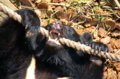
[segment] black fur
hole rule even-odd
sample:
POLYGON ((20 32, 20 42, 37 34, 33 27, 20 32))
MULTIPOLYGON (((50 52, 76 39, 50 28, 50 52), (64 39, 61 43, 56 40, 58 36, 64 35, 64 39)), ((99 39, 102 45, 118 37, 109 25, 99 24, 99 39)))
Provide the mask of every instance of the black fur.
MULTIPOLYGON (((40 25, 39 20, 39 19, 36 14, 32 11, 27 9, 20 9, 22 10, 17 10, 17 13, 21 15, 23 19, 23 21, 22 21, 24 25, 21 24, 11 18, 7 18, 2 24, 0 27, 0 79, 24 79, 26 75, 26 70, 28 67, 30 63, 32 55, 33 54, 29 51, 28 46, 26 43, 25 38, 26 31, 31 31, 35 33, 37 32, 36 30, 40 27, 37 25, 40 25), (34 28, 32 29, 28 29, 28 27, 25 31, 26 25, 29 27, 34 28)), ((34 38, 31 38, 32 41, 34 41, 35 35, 34 38)), ((35 46, 33 45, 32 43, 33 46, 34 48, 35 46)), ((31 43, 33 42, 29 42, 31 43)))
MULTIPOLYGON (((55 79, 59 77, 70 77, 74 79, 100 79, 102 78, 103 68, 103 62, 102 64, 98 65, 91 60, 93 57, 96 58, 92 60, 94 60, 98 59, 104 62, 104 58, 95 57, 81 51, 79 51, 70 47, 68 47, 52 40, 48 40, 49 38, 42 35, 38 33, 39 27, 40 27, 40 23, 39 19, 36 14, 32 11, 27 9, 23 9, 16 11, 23 17, 22 24, 21 24, 16 21, 12 20, 14 19, 8 18, 0 27, 0 79, 24 79, 26 75, 26 70, 29 65, 31 60, 32 54, 34 54, 36 62, 36 68, 35 73, 36 79, 55 79)), ((91 47, 93 48, 101 50, 106 51, 108 50, 107 46, 101 43, 93 42, 92 39, 91 35, 88 33, 82 35, 78 35, 75 31, 71 26, 65 25, 57 21, 54 22, 46 26, 45 29, 49 30, 50 34, 49 34, 52 39, 63 37, 77 42, 79 41, 84 44, 89 45, 93 46, 91 47), (87 34, 87 38, 85 35, 87 34)))

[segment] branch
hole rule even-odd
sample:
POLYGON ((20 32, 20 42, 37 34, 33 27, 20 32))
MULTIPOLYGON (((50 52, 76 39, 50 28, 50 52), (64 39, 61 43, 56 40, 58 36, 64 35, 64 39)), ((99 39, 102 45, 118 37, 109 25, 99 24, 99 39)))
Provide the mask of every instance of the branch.
POLYGON ((114 0, 115 3, 120 10, 120 5, 118 1, 119 0, 114 0))

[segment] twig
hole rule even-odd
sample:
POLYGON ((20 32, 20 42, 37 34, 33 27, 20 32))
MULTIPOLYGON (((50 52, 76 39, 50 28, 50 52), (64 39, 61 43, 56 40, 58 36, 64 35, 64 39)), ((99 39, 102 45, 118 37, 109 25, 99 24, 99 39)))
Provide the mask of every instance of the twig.
POLYGON ((87 10, 91 5, 92 4, 97 0, 90 0, 85 6, 83 9, 85 10, 82 12, 80 12, 76 15, 78 16, 76 16, 70 21, 72 22, 76 19, 81 15, 87 11, 87 10))
POLYGON ((120 10, 120 5, 118 1, 119 0, 114 0, 115 3, 120 10))

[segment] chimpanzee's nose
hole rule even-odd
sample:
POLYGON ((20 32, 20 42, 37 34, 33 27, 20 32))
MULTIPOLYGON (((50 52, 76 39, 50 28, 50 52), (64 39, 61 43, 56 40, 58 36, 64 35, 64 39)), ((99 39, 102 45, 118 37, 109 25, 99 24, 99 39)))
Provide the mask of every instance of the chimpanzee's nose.
POLYGON ((61 29, 62 25, 62 23, 58 21, 54 21, 52 24, 52 28, 57 29, 61 29))

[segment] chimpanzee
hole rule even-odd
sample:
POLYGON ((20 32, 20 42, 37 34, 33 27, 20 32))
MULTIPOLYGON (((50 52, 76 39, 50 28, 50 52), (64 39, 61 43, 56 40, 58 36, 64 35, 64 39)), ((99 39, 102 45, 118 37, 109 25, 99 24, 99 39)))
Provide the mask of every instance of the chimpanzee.
MULTIPOLYGON (((36 45, 32 45, 31 43, 30 48, 31 46, 30 50, 34 52, 34 54, 36 61, 36 70, 35 75, 36 73, 36 79, 40 78, 41 79, 55 79, 59 77, 69 77, 73 79, 102 79, 103 67, 103 66, 105 59, 98 57, 93 56, 86 53, 82 51, 79 51, 70 47, 66 47, 68 46, 62 44, 59 42, 59 38, 66 38, 72 40, 76 42, 80 42, 79 41, 83 44, 91 46, 91 47, 100 51, 108 51, 108 47, 102 43, 96 42, 91 41, 93 40, 91 34, 87 32, 86 32, 81 35, 77 34, 75 30, 70 26, 63 24, 62 23, 58 21, 54 21, 54 22, 46 26, 45 29, 47 29, 49 32, 49 37, 46 37, 38 33, 37 37, 36 38, 36 45)), ((30 44, 32 40, 30 41, 31 36, 27 36, 29 37, 26 37, 26 41, 28 39, 27 43, 30 44)), ((31 32, 32 35, 35 32, 31 32)), ((30 29, 31 29, 31 27, 27 27, 30 29)))
POLYGON ((108 51, 108 47, 105 45, 101 43, 92 41, 92 37, 90 33, 86 32, 85 33, 81 35, 77 34, 75 30, 70 26, 63 24, 59 21, 55 21, 45 27, 49 32, 49 37, 46 37, 38 33, 39 28, 43 28, 44 27, 40 26, 40 21, 37 15, 32 11, 28 9, 22 9, 15 11, 22 16, 22 24, 19 23, 11 18, 7 18, 2 24, 0 27, 0 79, 24 79, 26 78, 27 68, 29 67, 31 60, 33 54, 35 61, 35 74, 34 72, 35 78, 33 79, 56 79, 62 77, 68 77, 74 79, 102 79, 103 68, 105 59, 103 58, 93 56, 86 53, 82 51, 77 50, 62 44, 59 42, 59 38, 65 38, 78 42, 80 41, 83 45, 84 44, 91 46, 91 47, 100 51, 108 51), (99 64, 96 63, 97 60, 100 60, 101 63, 99 64))

